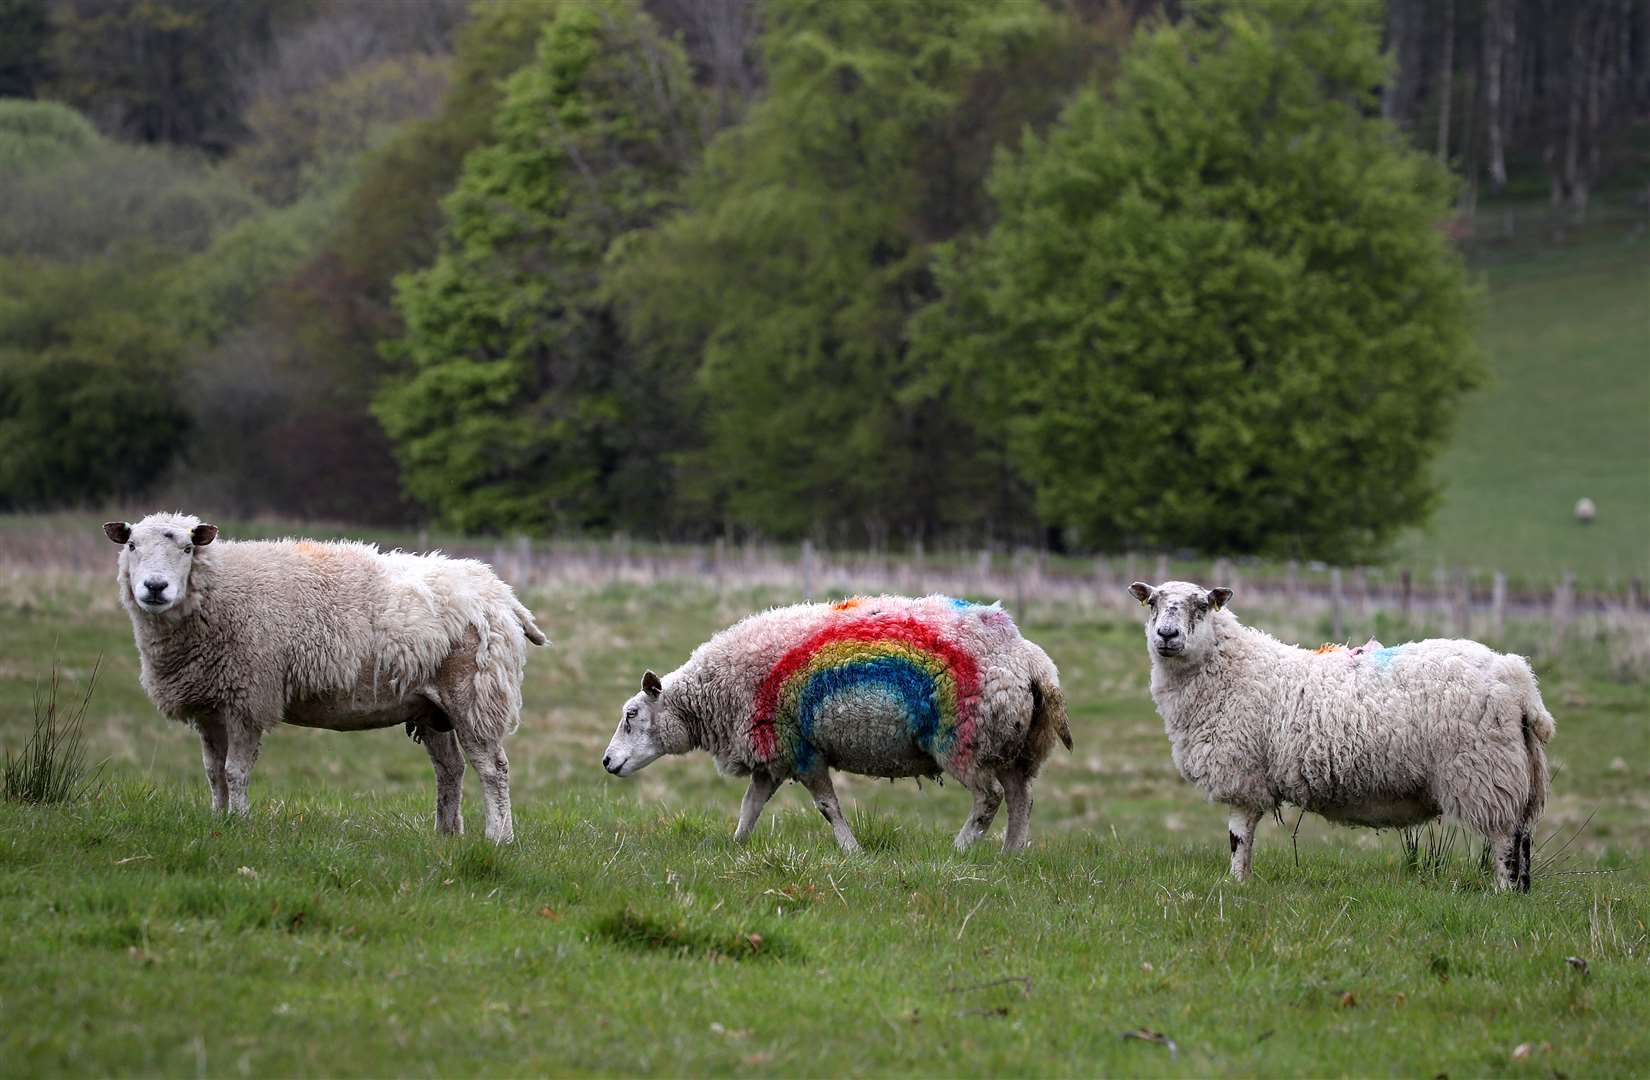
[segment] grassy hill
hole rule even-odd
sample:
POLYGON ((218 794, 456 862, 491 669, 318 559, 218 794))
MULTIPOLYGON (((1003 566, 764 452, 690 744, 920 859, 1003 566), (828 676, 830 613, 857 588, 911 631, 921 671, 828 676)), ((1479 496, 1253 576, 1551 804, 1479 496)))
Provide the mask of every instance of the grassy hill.
POLYGON ((1451 446, 1437 465, 1446 487, 1442 504, 1429 528, 1402 541, 1395 559, 1426 570, 1437 564, 1503 571, 1534 581, 1552 581, 1567 569, 1596 584, 1621 583, 1633 576, 1650 579, 1650 235, 1641 224, 1599 231, 1572 246, 1530 248, 1487 263, 1488 307, 1484 338, 1493 380, 1466 404, 1451 446), (1573 517, 1574 504, 1583 496, 1593 499, 1599 512, 1594 524, 1582 527, 1573 517))

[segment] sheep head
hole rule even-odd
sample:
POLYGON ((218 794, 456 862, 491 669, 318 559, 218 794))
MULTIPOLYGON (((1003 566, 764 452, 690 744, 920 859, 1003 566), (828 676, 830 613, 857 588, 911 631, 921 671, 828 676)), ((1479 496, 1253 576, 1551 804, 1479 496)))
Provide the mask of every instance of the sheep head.
POLYGON ((1155 587, 1142 582, 1135 582, 1129 588, 1130 594, 1151 611, 1144 627, 1149 650, 1154 657, 1177 662, 1199 661, 1213 643, 1212 614, 1222 609, 1231 599, 1232 589, 1221 587, 1207 589, 1190 582, 1170 581, 1155 587))
POLYGON ((118 574, 124 598, 133 610, 158 616, 176 607, 186 595, 197 549, 212 543, 218 532, 217 526, 191 516, 153 513, 134 525, 123 521, 108 522, 102 528, 111 541, 122 546, 118 574))
POLYGON ((683 753, 692 748, 692 740, 682 719, 665 703, 665 688, 659 676, 649 669, 643 674, 640 690, 626 702, 619 723, 603 757, 603 766, 613 775, 624 777, 633 774, 664 755, 683 753))

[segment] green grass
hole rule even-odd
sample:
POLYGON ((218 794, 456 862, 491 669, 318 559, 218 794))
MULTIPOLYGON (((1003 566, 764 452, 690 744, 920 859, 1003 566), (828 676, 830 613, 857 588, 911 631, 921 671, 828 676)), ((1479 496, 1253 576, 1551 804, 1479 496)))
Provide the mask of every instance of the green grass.
POLYGON ((1450 446, 1437 465, 1445 496, 1432 524, 1402 541, 1394 561, 1428 569, 1434 564, 1504 571, 1516 578, 1551 583, 1568 569, 1584 582, 1619 584, 1634 576, 1650 578, 1650 257, 1650 234, 1641 226, 1593 235, 1571 246, 1539 248, 1487 266, 1488 307, 1483 338, 1493 381, 1468 399, 1450 446), (1572 509, 1582 496, 1595 500, 1599 515, 1589 527, 1575 522, 1572 509))
POLYGON ((1560 770, 1541 839, 1549 855, 1594 815, 1529 897, 1494 894, 1478 867, 1476 843, 1461 843, 1437 872, 1407 871, 1397 836, 1304 823, 1296 867, 1287 829, 1262 825, 1253 883, 1227 882, 1224 815, 1177 780, 1150 700, 1138 626, 1118 617, 1049 606, 1024 627, 1059 663, 1073 708, 1076 754, 1058 753, 1039 784, 1031 853, 1005 858, 992 842, 958 856, 948 842, 969 807, 961 791, 847 778, 840 786, 867 855, 843 857, 798 788, 782 790, 748 846, 729 839, 742 787, 699 756, 661 761, 627 782, 605 776, 598 756, 643 666, 668 669, 709 633, 776 594, 716 594, 695 584, 572 589, 528 597, 557 644, 531 659, 523 729, 510 743, 518 843, 498 850, 481 840, 474 779, 466 795, 470 837, 443 840, 430 829, 433 787, 424 753, 396 731, 349 735, 281 728, 266 741, 246 822, 212 817, 193 735, 155 715, 137 686, 135 651, 107 575, 65 575, 0 609, 0 745, 17 746, 31 727, 30 694, 56 657, 70 695, 105 656, 86 732, 93 758, 109 758, 109 784, 95 800, 51 807, 0 806, 0 1058, 17 1074, 791 1073, 1633 1075, 1650 1053, 1643 1003, 1650 998, 1650 733, 1643 685, 1617 681, 1587 647, 1557 656, 1540 673, 1560 729, 1551 751, 1560 770), (1142 1026, 1168 1035, 1178 1050, 1121 1036, 1142 1026))

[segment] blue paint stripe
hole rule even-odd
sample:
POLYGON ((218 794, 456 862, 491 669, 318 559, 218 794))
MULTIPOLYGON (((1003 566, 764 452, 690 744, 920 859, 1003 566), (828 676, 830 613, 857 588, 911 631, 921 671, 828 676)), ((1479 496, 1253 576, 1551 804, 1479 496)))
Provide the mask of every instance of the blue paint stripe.
POLYGON ((908 659, 897 657, 880 658, 843 664, 816 673, 808 679, 799 698, 798 709, 799 743, 792 758, 799 773, 811 770, 815 750, 810 740, 817 711, 836 693, 872 686, 885 690, 901 709, 906 727, 919 746, 931 753, 948 749, 956 733, 943 731, 934 678, 928 672, 908 659))

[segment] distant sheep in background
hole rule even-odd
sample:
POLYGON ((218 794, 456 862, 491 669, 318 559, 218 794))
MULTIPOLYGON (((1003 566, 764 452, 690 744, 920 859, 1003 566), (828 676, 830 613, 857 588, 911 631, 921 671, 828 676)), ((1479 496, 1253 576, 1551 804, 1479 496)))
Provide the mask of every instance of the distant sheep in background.
POLYGON ((696 649, 686 664, 661 679, 649 670, 629 702, 602 762, 611 774, 629 776, 663 755, 706 749, 724 774, 751 776, 734 839, 744 841, 773 792, 788 778, 805 784, 845 852, 860 849, 836 800, 829 769, 881 777, 935 777, 948 772, 973 793, 973 809, 954 842, 965 849, 989 829, 1001 800, 1009 804, 1004 850, 1021 850, 1028 844, 1031 784, 1057 738, 1072 747, 1057 670, 1042 649, 1022 638, 1011 617, 1001 609, 935 596, 918 599, 882 596, 780 608, 746 618, 696 649))
POLYGON ((1299 649, 1242 624, 1225 608, 1232 590, 1174 581, 1155 587, 1136 581, 1129 591, 1152 610, 1145 629, 1152 666, 1151 689, 1181 775, 1213 800, 1230 806, 1231 875, 1242 881, 1249 875, 1255 826, 1261 817, 1286 801, 1340 823, 1378 827, 1412 826, 1445 814, 1489 838, 1498 888, 1530 889, 1530 834, 1547 798, 1549 780, 1544 746, 1556 729, 1524 658, 1498 653, 1472 641, 1434 639, 1390 647, 1299 649))
POLYGON ((1591 524, 1596 517, 1596 508, 1594 502, 1590 498, 1584 497, 1577 501, 1574 510, 1575 520, 1584 525, 1591 524))
POLYGON ((501 741, 518 726, 527 642, 547 643, 529 612, 483 562, 382 551, 362 542, 216 542, 217 527, 190 516, 155 513, 135 525, 110 521, 103 530, 122 549, 117 566, 121 602, 131 617, 142 666, 141 683, 159 710, 198 729, 215 811, 248 812, 247 785, 265 733, 280 723, 345 731, 404 725, 424 743, 437 777, 436 825, 442 832, 462 833, 460 810, 466 756, 479 775, 486 804, 486 837, 500 843, 513 839, 507 761, 501 741))

